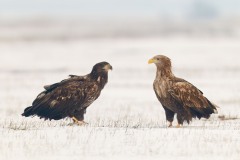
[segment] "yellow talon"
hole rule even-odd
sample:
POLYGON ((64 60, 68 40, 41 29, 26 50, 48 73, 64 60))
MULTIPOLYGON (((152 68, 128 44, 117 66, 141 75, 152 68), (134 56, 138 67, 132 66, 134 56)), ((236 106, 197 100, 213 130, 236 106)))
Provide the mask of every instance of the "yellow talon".
POLYGON ((181 124, 177 124, 176 128, 181 128, 182 125, 181 124))
POLYGON ((89 124, 84 121, 78 121, 78 123, 76 123, 80 126, 82 125, 89 124))
POLYGON ((72 118, 73 122, 76 124, 80 126, 82 125, 89 124, 84 121, 79 121, 77 118, 73 117, 72 118))
POLYGON ((168 127, 172 127, 172 122, 169 122, 169 123, 168 127))

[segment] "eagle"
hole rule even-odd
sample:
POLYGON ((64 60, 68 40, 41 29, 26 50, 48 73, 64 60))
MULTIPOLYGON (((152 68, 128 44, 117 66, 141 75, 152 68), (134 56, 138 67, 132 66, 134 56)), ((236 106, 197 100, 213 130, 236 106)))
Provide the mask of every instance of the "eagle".
POLYGON ((185 80, 174 76, 172 70, 171 59, 166 56, 162 55, 158 55, 148 60, 148 64, 154 63, 157 68, 156 76, 153 85, 154 90, 157 98, 162 105, 165 111, 166 119, 169 123, 168 127, 171 127, 174 117, 175 113, 177 116, 178 125, 175 127, 182 127, 184 120, 189 124, 193 117, 199 119, 204 118, 209 119, 210 115, 217 112, 218 107, 207 99, 203 94, 204 93, 192 84, 185 80))
POLYGON ((60 82, 49 85, 44 86, 44 91, 40 93, 32 103, 32 106, 26 108, 22 114, 22 116, 28 117, 31 116, 37 116, 46 120, 59 120, 68 117, 72 118, 74 124, 81 125, 85 124, 84 119, 84 114, 86 113, 86 109, 99 97, 101 92, 108 81, 108 71, 112 70, 112 66, 107 62, 101 62, 94 65, 92 69, 91 73, 84 76, 70 75, 69 79, 65 79, 60 82))

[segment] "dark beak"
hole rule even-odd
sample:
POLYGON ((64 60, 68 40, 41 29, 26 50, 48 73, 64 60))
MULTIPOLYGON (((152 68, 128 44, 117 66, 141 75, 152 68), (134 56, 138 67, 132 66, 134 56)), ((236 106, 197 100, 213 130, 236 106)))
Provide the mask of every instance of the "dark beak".
POLYGON ((108 71, 113 69, 111 65, 109 64, 107 65, 105 65, 103 69, 103 70, 108 71))
POLYGON ((109 69, 112 70, 113 70, 113 68, 110 64, 109 66, 109 69))

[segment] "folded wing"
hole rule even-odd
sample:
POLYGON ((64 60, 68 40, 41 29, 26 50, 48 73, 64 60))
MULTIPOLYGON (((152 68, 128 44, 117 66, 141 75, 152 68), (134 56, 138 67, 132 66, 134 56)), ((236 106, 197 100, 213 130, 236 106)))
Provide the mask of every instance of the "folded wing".
MULTIPOLYGON (((26 108, 24 112, 25 115, 37 115, 42 118, 49 119, 55 119, 55 120, 63 118, 67 116, 76 110, 76 107, 79 111, 79 106, 86 106, 84 105, 88 100, 89 94, 90 92, 86 90, 91 87, 93 91, 92 83, 91 83, 87 81, 85 76, 76 76, 69 78, 62 81, 58 83, 55 83, 51 85, 44 86, 45 90, 45 91, 41 92, 33 102, 31 107, 26 108)), ((95 90, 97 90, 96 86, 95 90)))
POLYGON ((205 97, 204 97, 202 92, 197 88, 193 85, 186 81, 180 81, 182 82, 177 82, 173 84, 171 88, 169 90, 170 95, 181 104, 182 104, 185 109, 190 109, 191 112, 193 117, 195 117, 202 118, 200 117, 209 118, 210 116, 210 114, 214 113, 216 110, 216 106, 212 103, 205 97))

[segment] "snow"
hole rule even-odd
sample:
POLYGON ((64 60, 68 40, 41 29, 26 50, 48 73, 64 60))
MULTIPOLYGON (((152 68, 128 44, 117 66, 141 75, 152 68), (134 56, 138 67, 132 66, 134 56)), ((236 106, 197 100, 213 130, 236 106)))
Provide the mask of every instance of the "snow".
POLYGON ((1 41, 0 46, 1 55, 0 64, 0 138, 0 159, 82 159, 195 159, 239 159, 240 155, 240 71, 239 54, 240 50, 239 39, 221 38, 204 38, 200 39, 176 37, 174 38, 151 38, 133 39, 135 38, 73 40, 67 41, 1 41), (62 80, 70 74, 84 75, 89 72, 94 64, 101 61, 108 61, 113 67, 113 71, 109 73, 109 81, 98 100, 87 109, 85 119, 89 124, 85 126, 69 126, 70 118, 58 121, 44 121, 36 117, 32 118, 21 117, 24 108, 29 106, 38 93, 43 90, 42 86, 62 80), (163 109, 156 98, 152 88, 152 84, 155 77, 155 66, 147 64, 148 59, 157 54, 165 54, 171 58, 175 75, 186 79, 201 89, 208 98, 219 106, 219 113, 208 119, 194 120, 190 125, 184 124, 183 128, 167 128, 163 109), (217 115, 223 115, 227 118, 221 121, 217 115))

